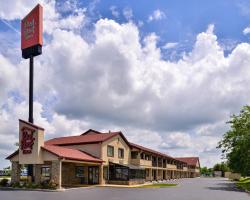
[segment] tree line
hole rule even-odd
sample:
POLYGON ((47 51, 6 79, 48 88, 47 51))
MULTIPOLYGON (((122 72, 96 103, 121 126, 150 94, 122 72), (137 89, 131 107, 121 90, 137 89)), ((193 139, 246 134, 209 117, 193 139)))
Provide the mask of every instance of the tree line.
POLYGON ((222 151, 223 158, 227 159, 227 164, 230 169, 232 172, 241 173, 242 176, 250 176, 250 106, 244 106, 238 115, 233 115, 230 117, 230 121, 226 122, 230 124, 230 130, 226 132, 223 136, 222 140, 219 143, 217 148, 220 148, 222 151))

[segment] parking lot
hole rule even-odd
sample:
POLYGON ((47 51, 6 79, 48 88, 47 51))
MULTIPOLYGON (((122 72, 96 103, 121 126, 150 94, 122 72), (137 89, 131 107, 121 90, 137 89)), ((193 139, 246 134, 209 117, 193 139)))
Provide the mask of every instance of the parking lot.
POLYGON ((31 191, 8 191, 0 190, 0 200, 26 200, 30 199, 35 200, 43 200, 47 199, 52 200, 81 200, 85 199, 90 200, 98 200, 102 199, 107 200, 164 200, 168 199, 171 200, 238 200, 250 200, 250 195, 245 192, 240 190, 235 187, 233 183, 223 178, 197 178, 193 179, 188 179, 176 180, 179 184, 178 186, 169 188, 121 188, 103 187, 81 188, 67 190, 63 192, 53 192, 31 191))

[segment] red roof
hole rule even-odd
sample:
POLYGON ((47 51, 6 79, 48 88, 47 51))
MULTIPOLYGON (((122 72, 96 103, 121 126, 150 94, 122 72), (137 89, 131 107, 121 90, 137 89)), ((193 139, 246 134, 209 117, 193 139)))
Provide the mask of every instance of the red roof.
POLYGON ((79 150, 68 148, 58 146, 50 145, 46 145, 42 147, 45 150, 61 158, 64 158, 72 160, 77 160, 93 162, 102 162, 102 160, 91 155, 85 152, 79 150))
POLYGON ((198 161, 199 164, 199 157, 177 157, 176 159, 180 160, 181 161, 185 162, 189 165, 197 166, 196 165, 198 161))
POLYGON ((52 145, 67 145, 78 144, 95 143, 102 142, 107 140, 115 136, 120 134, 120 132, 110 132, 112 133, 107 133, 97 134, 99 133, 93 134, 83 134, 79 136, 75 136, 61 137, 52 139, 45 142, 45 144, 52 145))
POLYGON ((130 145, 126 138, 125 137, 122 133, 123 132, 116 132, 102 133, 91 129, 78 136, 74 136, 62 137, 51 139, 45 142, 45 144, 50 145, 55 145, 64 146, 68 145, 85 144, 96 143, 103 142, 115 136, 120 135, 127 144, 130 145))
POLYGON ((154 150, 141 146, 137 144, 131 143, 130 141, 130 145, 135 148, 145 151, 151 153, 165 157, 171 158, 174 159, 174 158, 166 154, 164 154, 160 152, 154 150))

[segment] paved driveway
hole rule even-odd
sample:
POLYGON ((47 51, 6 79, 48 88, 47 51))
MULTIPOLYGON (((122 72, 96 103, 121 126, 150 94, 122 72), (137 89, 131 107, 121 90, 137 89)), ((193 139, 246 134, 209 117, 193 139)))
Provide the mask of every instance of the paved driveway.
POLYGON ((250 200, 250 195, 244 192, 239 190, 229 181, 225 179, 219 178, 197 178, 193 179, 188 179, 180 180, 179 183, 180 183, 178 187, 170 188, 160 188, 156 189, 140 188, 103 188, 98 187, 92 188, 81 188, 70 190, 63 192, 53 192, 21 191, 0 191, 0 200, 30 200, 28 199, 36 200, 70 200, 101 200, 99 199, 108 200, 162 200, 220 200, 250 200))

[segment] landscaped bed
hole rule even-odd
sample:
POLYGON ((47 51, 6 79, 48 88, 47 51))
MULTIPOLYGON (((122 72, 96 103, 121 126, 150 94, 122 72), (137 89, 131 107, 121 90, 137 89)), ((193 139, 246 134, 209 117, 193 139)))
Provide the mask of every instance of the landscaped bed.
POLYGON ((250 177, 246 178, 242 178, 238 181, 236 183, 237 186, 250 192, 250 177))
POLYGON ((3 188, 8 188, 25 189, 41 189, 56 190, 57 188, 57 184, 56 184, 52 181, 44 181, 38 184, 32 183, 27 182, 27 179, 24 180, 26 181, 22 181, 14 183, 10 183, 10 180, 8 179, 4 179, 0 180, 0 187, 3 188))

